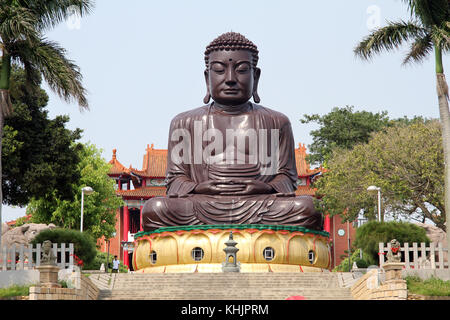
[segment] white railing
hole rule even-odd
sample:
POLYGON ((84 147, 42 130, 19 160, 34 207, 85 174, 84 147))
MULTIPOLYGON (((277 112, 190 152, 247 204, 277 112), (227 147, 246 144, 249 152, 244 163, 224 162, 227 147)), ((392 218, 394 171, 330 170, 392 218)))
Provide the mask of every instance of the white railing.
MULTIPOLYGON (((423 241, 421 244, 415 243, 410 244, 405 242, 400 249, 402 253, 402 260, 405 264, 405 269, 446 269, 449 267, 448 256, 448 249, 442 247, 442 243, 437 243, 431 242, 428 247, 423 241)), ((381 267, 385 262, 385 255, 392 249, 389 242, 385 247, 384 243, 379 243, 379 263, 381 267)))
MULTIPOLYGON (((14 245, 10 247, 3 246, 0 251, 0 271, 7 270, 21 270, 32 269, 37 266, 40 266, 41 254, 42 253, 41 244, 37 244, 35 248, 31 244, 27 246, 22 245, 18 246, 14 245)), ((53 243, 52 246, 53 252, 57 259, 57 264, 61 269, 72 268, 74 264, 74 247, 73 243, 65 244, 66 243, 59 244, 53 243)))

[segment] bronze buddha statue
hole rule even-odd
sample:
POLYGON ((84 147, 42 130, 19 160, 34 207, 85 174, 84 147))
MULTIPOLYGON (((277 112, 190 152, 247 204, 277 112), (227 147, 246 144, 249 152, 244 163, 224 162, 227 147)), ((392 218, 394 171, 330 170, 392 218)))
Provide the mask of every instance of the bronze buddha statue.
POLYGON ((161 227, 191 225, 232 224, 261 224, 301 226, 316 230, 322 230, 323 216, 314 209, 312 196, 295 196, 297 173, 295 162, 293 133, 289 119, 281 113, 259 105, 260 99, 257 91, 261 70, 257 67, 258 57, 258 50, 255 45, 239 33, 229 32, 218 37, 206 48, 205 55, 206 69, 204 73, 207 91, 203 106, 177 115, 171 122, 169 133, 167 175, 167 196, 149 199, 144 205, 142 222, 144 231, 151 231, 161 227), (254 103, 249 101, 253 97, 254 103))

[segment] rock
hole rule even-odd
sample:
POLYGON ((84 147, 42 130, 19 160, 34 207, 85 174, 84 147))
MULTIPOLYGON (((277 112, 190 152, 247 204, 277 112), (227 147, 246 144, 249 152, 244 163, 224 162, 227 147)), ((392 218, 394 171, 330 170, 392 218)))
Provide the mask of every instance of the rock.
POLYGON ((34 239, 37 234, 44 230, 56 228, 54 224, 45 225, 47 224, 41 224, 29 223, 24 225, 7 230, 6 232, 2 234, 2 246, 7 245, 5 246, 10 246, 14 245, 18 246, 22 244, 27 245, 34 239))
MULTIPOLYGON (((417 225, 425 229, 427 237, 429 238, 431 242, 438 243, 442 243, 443 248, 447 248, 447 237, 445 231, 435 226, 429 224, 419 223, 414 223, 417 225)), ((444 250, 444 260, 446 260, 448 254, 444 250)))
POLYGON ((446 233, 441 229, 435 226, 429 224, 419 223, 414 223, 417 225, 425 229, 427 235, 431 242, 435 242, 436 243, 441 242, 445 248, 446 246, 446 233))
POLYGON ((2 237, 4 233, 5 234, 9 229, 9 226, 5 223, 2 223, 2 228, 1 235, 2 237))

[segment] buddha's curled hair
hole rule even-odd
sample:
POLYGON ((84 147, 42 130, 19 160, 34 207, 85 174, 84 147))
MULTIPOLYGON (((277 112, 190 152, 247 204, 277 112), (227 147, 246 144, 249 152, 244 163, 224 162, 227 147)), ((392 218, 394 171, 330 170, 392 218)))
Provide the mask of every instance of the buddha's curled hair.
POLYGON ((256 67, 259 58, 258 55, 258 50, 256 45, 242 35, 238 33, 234 32, 228 32, 221 35, 215 39, 206 47, 205 54, 205 62, 207 69, 209 66, 209 54, 214 51, 223 50, 247 50, 252 53, 253 61, 253 67, 256 67))

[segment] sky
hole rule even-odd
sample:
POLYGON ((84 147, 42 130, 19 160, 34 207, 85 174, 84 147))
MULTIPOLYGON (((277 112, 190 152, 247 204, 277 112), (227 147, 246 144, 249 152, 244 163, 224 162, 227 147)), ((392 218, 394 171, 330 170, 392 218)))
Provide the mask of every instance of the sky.
MULTIPOLYGON (((300 120, 304 114, 327 114, 335 107, 354 106, 354 110, 374 112, 388 111, 389 118, 421 116, 431 118, 439 118, 433 58, 419 65, 401 66, 408 46, 394 53, 382 54, 367 62, 355 57, 353 50, 357 43, 376 27, 384 26, 386 21, 409 20, 409 12, 402 0, 356 0, 334 1, 263 0, 193 1, 174 0, 156 1, 134 0, 127 1, 109 0, 97 0, 92 13, 80 19, 75 16, 44 34, 48 39, 57 42, 67 50, 67 56, 80 67, 91 110, 80 112, 76 103, 67 103, 54 94, 44 82, 43 87, 51 97, 48 106, 50 118, 64 114, 70 116, 69 129, 81 128, 83 132, 82 142, 91 142, 103 151, 103 158, 108 161, 112 158, 112 150, 117 148, 117 158, 123 165, 141 169, 146 146, 153 144, 156 149, 167 149, 169 123, 176 114, 204 105, 202 101, 206 92, 203 73, 205 47, 218 36, 229 31, 240 32, 259 47, 258 65, 262 71, 258 90, 262 105, 281 112, 288 116, 291 122, 296 143, 312 144, 311 130, 317 129, 317 124, 302 124, 300 120)), ((9 221, 25 215, 25 208, 2 207, 2 221, 9 221)), ((444 69, 449 66, 448 55, 444 60, 444 69)))

